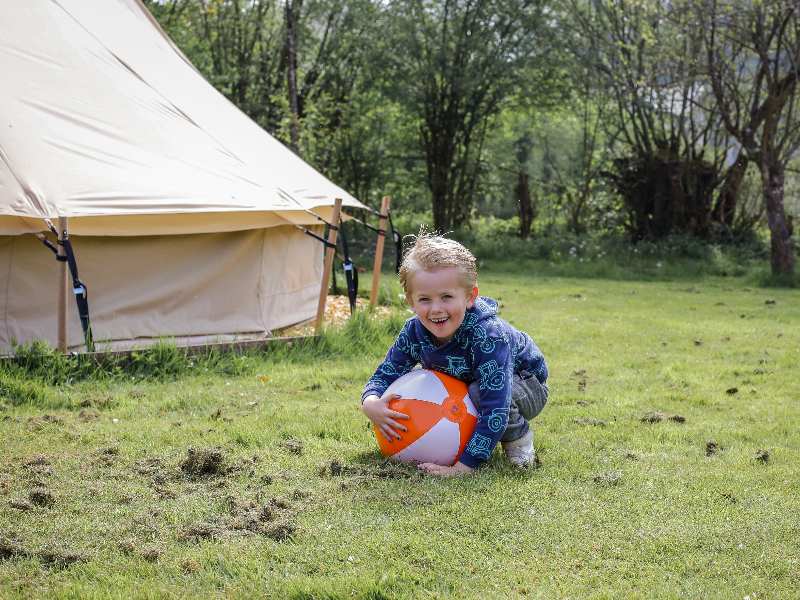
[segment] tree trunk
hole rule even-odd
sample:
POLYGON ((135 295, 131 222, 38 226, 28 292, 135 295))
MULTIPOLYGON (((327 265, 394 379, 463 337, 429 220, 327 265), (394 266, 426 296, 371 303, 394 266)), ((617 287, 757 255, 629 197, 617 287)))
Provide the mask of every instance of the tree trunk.
POLYGON ((428 179, 428 185, 431 192, 431 197, 434 229, 444 233, 451 229, 453 208, 450 194, 448 189, 451 184, 448 179, 451 172, 450 153, 440 147, 444 144, 438 144, 438 136, 431 136, 431 140, 426 144, 428 179))
POLYGON ((794 270, 792 244, 789 228, 784 208, 784 174, 782 166, 774 157, 764 154, 760 157, 764 197, 771 237, 771 265, 773 275, 779 275, 794 276, 794 270))
POLYGON ((286 34, 287 70, 287 85, 289 97, 291 116, 292 120, 290 126, 290 147, 293 152, 299 156, 298 107, 297 85, 296 78, 296 48, 295 41, 296 33, 295 24, 294 1, 286 0, 285 8, 286 18, 286 34))
POLYGON ((737 205, 739 201, 739 190, 747 169, 749 161, 744 149, 740 149, 736 160, 729 170, 721 187, 712 214, 713 221, 718 222, 730 228, 733 226, 737 205))
POLYGON ((529 235, 534 217, 535 217, 530 195, 529 182, 529 175, 520 170, 518 176, 518 183, 516 188, 516 192, 519 203, 520 231, 520 237, 526 237, 529 235))

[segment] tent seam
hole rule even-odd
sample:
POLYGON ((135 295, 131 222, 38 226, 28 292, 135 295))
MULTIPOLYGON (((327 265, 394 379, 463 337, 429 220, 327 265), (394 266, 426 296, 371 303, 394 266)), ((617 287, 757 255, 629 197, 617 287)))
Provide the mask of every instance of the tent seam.
MULTIPOLYGON (((218 140, 202 127, 196 123, 191 118, 160 91, 133 69, 115 53, 103 43, 76 18, 57 0, 53 0, 70 18, 115 59, 146 86, 160 97, 189 123, 222 148, 233 158, 250 171, 253 169, 240 157, 224 144, 218 140)), ((216 92, 220 93, 195 67, 194 69, 200 76, 204 82, 216 92)), ((175 44, 166 36, 166 39, 170 41, 173 51, 175 51, 175 44)), ((184 62, 186 59, 182 52, 179 55, 184 62)), ((301 205, 297 200, 292 197, 292 199, 296 204, 301 205)), ((159 26, 159 33, 165 34, 159 26)))
POLYGON ((267 228, 261 228, 262 236, 262 246, 260 255, 259 274, 259 281, 257 291, 257 298, 259 307, 259 311, 262 325, 265 334, 271 331, 267 326, 267 321, 262 302, 263 297, 264 275, 263 277, 264 269, 264 257, 266 250, 266 236, 267 228))
POLYGON ((11 242, 11 251, 9 252, 8 263, 8 275, 6 283, 5 296, 5 300, 3 308, 3 322, 5 329, 5 333, 6 339, 11 340, 8 324, 8 312, 9 294, 11 278, 12 258, 13 260, 14 249, 18 236, 13 236, 11 242))

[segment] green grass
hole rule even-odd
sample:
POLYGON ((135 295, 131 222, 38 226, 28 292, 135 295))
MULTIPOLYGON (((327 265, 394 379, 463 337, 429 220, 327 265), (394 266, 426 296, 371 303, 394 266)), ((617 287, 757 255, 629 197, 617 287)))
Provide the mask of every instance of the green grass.
POLYGON ((511 469, 499 448, 484 468, 467 478, 431 479, 382 458, 359 404, 360 392, 402 321, 373 324, 363 315, 344 332, 327 334, 319 343, 268 354, 187 359, 176 349, 163 348, 159 361, 144 358, 99 370, 32 360, 27 367, 0 366, 0 518, 0 597, 5 598, 461 598, 791 598, 800 590, 800 432, 800 296, 792 289, 754 289, 731 277, 645 281, 553 276, 541 263, 489 264, 480 270, 481 293, 500 299, 502 316, 533 336, 550 365, 551 401, 534 423, 542 467, 524 472, 511 469), (652 423, 639 420, 648 410, 686 418, 652 423), (209 474, 187 460, 190 446, 206 457, 209 474), (708 440, 716 440, 719 451, 707 454, 708 440), (770 452, 767 461, 754 458, 761 449, 770 452))

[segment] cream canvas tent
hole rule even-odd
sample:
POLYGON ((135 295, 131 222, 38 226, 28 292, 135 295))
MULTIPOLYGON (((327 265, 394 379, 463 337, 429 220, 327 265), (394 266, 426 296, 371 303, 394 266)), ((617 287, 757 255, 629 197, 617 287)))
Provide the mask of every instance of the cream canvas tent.
MULTIPOLYGON (((57 262, 33 234, 47 230, 44 219, 66 217, 81 277, 88 287, 94 337, 111 347, 134 343, 144 345, 155 336, 171 336, 184 342, 263 336, 276 328, 313 318, 321 283, 323 245, 291 224, 322 228, 307 208, 329 219, 335 198, 343 198, 345 207, 361 205, 265 132, 209 85, 163 32, 139 0, 0 0, 0 354, 9 350, 12 341, 47 340, 55 346, 57 262)), ((77 348, 84 342, 75 306, 70 299, 69 345, 77 348)))

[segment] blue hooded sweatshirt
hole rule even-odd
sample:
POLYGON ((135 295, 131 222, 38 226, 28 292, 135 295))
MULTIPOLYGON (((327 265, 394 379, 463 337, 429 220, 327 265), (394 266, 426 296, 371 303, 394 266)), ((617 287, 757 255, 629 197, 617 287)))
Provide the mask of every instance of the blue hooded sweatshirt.
POLYGON ((452 340, 437 348, 433 336, 415 316, 407 320, 384 360, 367 383, 362 399, 374 394, 381 397, 389 386, 419 363, 425 369, 444 373, 469 384, 477 380, 480 388, 480 414, 476 428, 459 461, 468 467, 476 468, 487 460, 506 429, 512 393, 512 376, 523 369, 534 375, 541 384, 546 382, 548 371, 542 353, 527 334, 519 331, 507 322, 496 316, 498 305, 494 299, 479 296, 471 308, 467 310, 463 321, 452 340))

